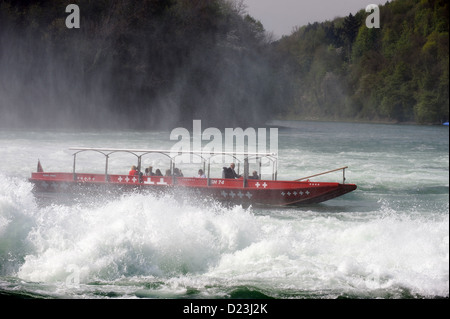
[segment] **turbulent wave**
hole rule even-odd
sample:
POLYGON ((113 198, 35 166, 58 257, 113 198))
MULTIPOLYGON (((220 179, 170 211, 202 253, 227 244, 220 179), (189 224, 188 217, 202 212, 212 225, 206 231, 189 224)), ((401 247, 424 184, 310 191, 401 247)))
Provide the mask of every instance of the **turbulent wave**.
POLYGON ((8 275, 14 272, 20 265, 23 261, 24 257, 32 250, 27 240, 27 236, 33 225, 33 213, 36 209, 36 203, 31 193, 32 186, 19 178, 11 177, 7 177, 0 173, 0 275, 8 275))
POLYGON ((2 251, 4 261, 11 250, 19 250, 18 243, 25 243, 28 249, 17 262, 17 276, 25 280, 40 282, 57 282, 67 279, 69 267, 77 267, 80 271, 81 282, 89 282, 97 280, 116 280, 125 276, 166 276, 203 273, 218 262, 223 254, 242 249, 258 239, 255 218, 250 211, 240 207, 226 208, 217 203, 193 199, 191 204, 186 200, 182 202, 172 195, 160 196, 149 194, 128 194, 115 199, 98 197, 62 204, 37 205, 31 190, 31 185, 24 181, 4 178, 3 186, 0 190, 2 251))
POLYGON ((146 298, 187 297, 205 298, 210 297, 297 298, 372 297, 391 298, 448 296, 449 225, 448 214, 437 213, 432 216, 399 214, 389 202, 382 202, 379 212, 322 213, 306 209, 302 211, 289 209, 261 212, 240 207, 225 207, 217 203, 196 199, 180 201, 175 195, 129 194, 114 198, 92 198, 39 205, 28 182, 17 178, 0 176, 0 249, 2 284, 0 289, 26 292, 30 291, 35 295, 68 295, 74 297, 142 297, 146 298))
POLYGON ((158 197, 148 194, 133 194, 108 202, 96 207, 91 206, 87 208, 80 205, 68 206, 50 206, 40 210, 36 227, 29 233, 28 238, 34 245, 35 253, 27 256, 18 273, 19 277, 34 281, 60 281, 67 277, 67 266, 72 265, 79 268, 82 281, 103 280, 113 280, 126 276, 165 276, 204 272, 219 259, 222 254, 248 244, 252 239, 245 234, 254 234, 247 231, 253 224, 247 220, 251 215, 242 209, 220 210, 213 207, 202 210, 197 207, 178 203, 172 196, 158 197))

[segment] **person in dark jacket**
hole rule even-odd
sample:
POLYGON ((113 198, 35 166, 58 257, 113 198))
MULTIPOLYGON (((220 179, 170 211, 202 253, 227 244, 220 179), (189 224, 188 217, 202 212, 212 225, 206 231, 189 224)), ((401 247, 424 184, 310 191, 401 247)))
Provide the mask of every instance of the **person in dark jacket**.
POLYGON ((235 171, 235 164, 233 163, 231 163, 229 168, 223 167, 223 175, 222 173, 223 178, 230 178, 234 179, 242 177, 240 176, 242 175, 238 175, 235 171))
POLYGON ((257 179, 255 180, 259 179, 259 176, 257 171, 253 171, 252 174, 252 176, 247 177, 250 179, 257 179))

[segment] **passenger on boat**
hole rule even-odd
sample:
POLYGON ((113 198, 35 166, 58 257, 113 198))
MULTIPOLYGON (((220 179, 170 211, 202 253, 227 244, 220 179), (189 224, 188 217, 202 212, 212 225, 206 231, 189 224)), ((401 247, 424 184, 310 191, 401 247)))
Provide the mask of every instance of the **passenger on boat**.
POLYGON ((134 164, 131 168, 130 172, 129 170, 129 175, 137 175, 139 174, 137 170, 137 168, 134 164))
POLYGON ((163 176, 160 170, 161 169, 156 169, 155 174, 155 176, 163 176))
POLYGON ((172 176, 171 171, 170 169, 167 169, 165 173, 165 177, 169 177, 172 176))
POLYGON ((201 168, 200 170, 199 168, 198 174, 198 178, 206 178, 206 176, 201 168))
POLYGON ((241 178, 241 175, 238 175, 235 171, 235 164, 233 163, 231 163, 229 168, 223 167, 222 179, 223 178, 233 178, 231 179, 241 178))
POLYGON ((148 166, 150 167, 146 168, 145 173, 146 176, 154 176, 155 174, 154 172, 153 174, 152 168, 153 170, 152 166, 148 166))
POLYGON ((259 179, 259 177, 257 171, 253 171, 252 174, 252 176, 247 177, 250 179, 257 179, 255 180, 259 179))
POLYGON ((174 176, 178 177, 182 177, 184 176, 182 172, 179 168, 174 168, 174 176))

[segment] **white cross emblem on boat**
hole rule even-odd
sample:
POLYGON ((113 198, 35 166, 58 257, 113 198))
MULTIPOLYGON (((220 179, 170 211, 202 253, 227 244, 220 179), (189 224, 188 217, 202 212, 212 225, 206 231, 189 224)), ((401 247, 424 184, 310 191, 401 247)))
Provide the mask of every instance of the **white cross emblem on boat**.
POLYGON ((229 195, 230 195, 233 199, 236 195, 232 190, 229 195))
POLYGON ((256 182, 255 185, 258 189, 259 187, 260 186, 262 185, 258 182, 256 182))
POLYGON ((221 192, 221 193, 223 197, 227 197, 228 194, 224 191, 221 192))
POLYGON ((262 185, 265 189, 268 185, 268 183, 267 185, 265 181, 262 185))
POLYGON ((295 191, 293 193, 295 197, 297 194, 297 192, 295 191))
POLYGON ((160 181, 156 183, 158 184, 156 185, 168 185, 164 180, 164 178, 160 178, 160 181))
POLYGON ((301 195, 303 195, 303 192, 301 191, 298 193, 301 195))
POLYGON ((130 179, 127 177, 125 179, 126 182, 129 182, 130 179))
POLYGON ((144 180, 144 184, 149 184, 154 185, 155 183, 151 181, 151 179, 149 176, 145 182, 144 180))
POLYGON ((289 196, 292 194, 289 192, 286 194, 289 196))
POLYGON ((250 199, 252 196, 253 195, 249 192, 248 192, 244 195, 246 196, 250 199))
POLYGON ((283 192, 280 193, 282 194, 280 195, 285 196, 285 193, 283 192))
POLYGON ((136 177, 133 177, 132 180, 134 183, 137 181, 136 177))
POLYGON ((308 191, 304 192, 308 195, 311 193, 308 191))
POLYGON ((122 182, 123 178, 120 176, 119 175, 118 181, 121 182, 122 182))
POLYGON ((239 190, 238 195, 241 199, 244 195, 245 194, 240 193, 242 192, 240 191, 239 190))

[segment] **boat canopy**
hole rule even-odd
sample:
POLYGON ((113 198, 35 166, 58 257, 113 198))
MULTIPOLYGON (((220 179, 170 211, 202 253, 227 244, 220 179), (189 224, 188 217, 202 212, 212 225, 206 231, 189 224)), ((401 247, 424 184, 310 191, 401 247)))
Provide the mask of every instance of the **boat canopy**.
POLYGON ((206 151, 168 150, 146 149, 130 149, 108 148, 69 147, 69 150, 74 150, 73 171, 74 177, 76 173, 76 158, 79 153, 88 151, 97 152, 104 155, 106 160, 105 167, 105 175, 108 176, 108 162, 109 156, 115 153, 123 152, 132 154, 137 157, 138 163, 137 167, 140 172, 141 168, 142 157, 149 154, 161 154, 170 159, 170 165, 171 173, 174 173, 176 158, 184 154, 189 154, 197 156, 201 158, 203 166, 203 171, 207 173, 207 178, 210 179, 210 171, 211 159, 216 156, 230 156, 235 159, 238 165, 238 175, 240 168, 240 164, 243 163, 244 169, 243 179, 245 180, 249 177, 249 160, 256 160, 258 165, 258 175, 261 176, 262 159, 265 158, 269 160, 272 165, 272 180, 277 180, 278 157, 278 153, 262 152, 258 153, 244 152, 228 152, 206 151))

